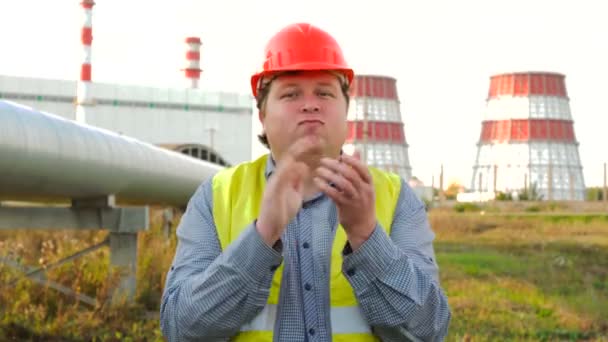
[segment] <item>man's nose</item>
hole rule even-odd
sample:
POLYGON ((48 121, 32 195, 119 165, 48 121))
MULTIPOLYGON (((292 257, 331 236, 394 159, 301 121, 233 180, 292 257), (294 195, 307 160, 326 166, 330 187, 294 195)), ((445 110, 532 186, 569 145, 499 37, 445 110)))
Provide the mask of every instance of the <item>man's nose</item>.
POLYGON ((303 103, 300 109, 302 113, 318 113, 320 110, 320 106, 318 100, 313 97, 310 97, 310 96, 305 98, 303 103))

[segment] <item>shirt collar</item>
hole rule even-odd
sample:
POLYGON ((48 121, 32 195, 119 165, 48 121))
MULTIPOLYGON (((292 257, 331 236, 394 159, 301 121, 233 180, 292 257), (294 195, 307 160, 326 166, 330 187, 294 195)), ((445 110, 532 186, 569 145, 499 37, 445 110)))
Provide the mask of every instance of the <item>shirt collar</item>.
POLYGON ((265 171, 265 175, 266 181, 274 171, 276 167, 276 166, 272 153, 269 153, 266 162, 265 171))

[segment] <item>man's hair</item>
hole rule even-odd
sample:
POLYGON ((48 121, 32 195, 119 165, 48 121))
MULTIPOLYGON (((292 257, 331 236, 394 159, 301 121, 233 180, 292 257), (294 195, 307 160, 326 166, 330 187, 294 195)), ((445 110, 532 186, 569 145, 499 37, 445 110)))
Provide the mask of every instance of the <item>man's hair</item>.
MULTIPOLYGON (((267 99, 272 81, 280 75, 277 75, 261 83, 257 93, 256 100, 256 105, 258 110, 261 111, 264 106, 267 99)), ((349 89, 349 85, 346 80, 340 79, 341 90, 346 100, 347 108, 348 108, 350 100, 349 89)), ((258 134, 258 139, 266 148, 270 149, 269 141, 265 132, 260 133, 262 134, 258 134)), ((300 72, 296 71, 291 71, 285 73, 279 74, 281 75, 290 74, 296 74, 300 72)))

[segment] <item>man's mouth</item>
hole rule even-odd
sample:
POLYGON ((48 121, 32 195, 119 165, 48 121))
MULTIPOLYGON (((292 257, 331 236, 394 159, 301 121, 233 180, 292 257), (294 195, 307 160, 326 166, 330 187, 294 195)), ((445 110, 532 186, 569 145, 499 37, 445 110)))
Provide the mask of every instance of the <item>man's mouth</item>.
POLYGON ((324 123, 323 121, 319 120, 303 120, 299 122, 299 125, 323 125, 324 123))

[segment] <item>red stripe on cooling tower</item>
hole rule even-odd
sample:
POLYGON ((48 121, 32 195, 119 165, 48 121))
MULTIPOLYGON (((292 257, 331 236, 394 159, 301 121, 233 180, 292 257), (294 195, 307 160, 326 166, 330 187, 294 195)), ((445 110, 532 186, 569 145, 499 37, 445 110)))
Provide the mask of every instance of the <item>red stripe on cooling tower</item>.
POLYGON ((185 69, 185 74, 186 78, 200 78, 201 69, 185 69))
POLYGON ((186 54, 186 59, 189 60, 200 60, 200 53, 196 51, 187 51, 186 54))
POLYGON ((497 75, 491 77, 490 87, 488 97, 493 98, 503 95, 510 96, 520 96, 541 95, 567 97, 567 93, 565 85, 564 75, 549 73, 516 73, 497 75))
POLYGON ((560 142, 567 142, 571 143, 575 142, 574 130, 572 121, 549 119, 527 119, 516 120, 484 121, 482 124, 482 129, 480 139, 481 143, 494 143, 526 141, 537 140, 544 140, 560 142))
POLYGON ((92 9, 95 3, 91 0, 86 0, 81 2, 82 7, 86 9, 92 9))
POLYGON ((391 99, 394 100, 398 100, 398 97, 396 85, 396 79, 390 77, 380 76, 373 76, 359 75, 361 76, 356 76, 350 90, 351 96, 356 97, 370 97, 391 99))
POLYGON ((91 79, 92 69, 90 64, 82 64, 81 69, 80 81, 91 81, 91 79))
MULTIPOLYGON (((405 143, 405 137, 402 123, 392 122, 368 121, 367 124, 367 141, 371 143, 375 142, 396 143, 396 144, 405 143)), ((362 142, 364 139, 364 121, 348 121, 348 130, 346 142, 348 143, 355 142, 362 142)))
POLYGON ((88 27, 83 27, 81 33, 81 39, 83 44, 86 45, 91 45, 93 37, 92 36, 92 28, 88 27))
POLYGON ((185 41, 187 43, 194 43, 201 44, 201 42, 200 38, 196 37, 187 37, 185 41))

